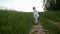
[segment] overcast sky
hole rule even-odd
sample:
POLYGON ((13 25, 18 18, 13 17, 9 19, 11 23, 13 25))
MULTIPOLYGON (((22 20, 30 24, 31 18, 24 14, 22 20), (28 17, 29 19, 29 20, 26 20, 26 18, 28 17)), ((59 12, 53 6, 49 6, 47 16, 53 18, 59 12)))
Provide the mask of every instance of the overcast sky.
POLYGON ((20 11, 33 11, 32 8, 34 5, 38 11, 43 11, 43 0, 0 0, 0 6, 2 6, 6 7, 10 9, 14 9, 20 11))

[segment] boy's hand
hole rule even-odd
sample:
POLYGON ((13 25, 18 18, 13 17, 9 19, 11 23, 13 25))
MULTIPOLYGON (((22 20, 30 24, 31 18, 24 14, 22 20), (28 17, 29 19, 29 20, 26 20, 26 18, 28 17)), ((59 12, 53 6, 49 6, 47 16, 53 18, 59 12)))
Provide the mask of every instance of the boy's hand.
POLYGON ((39 15, 36 16, 39 17, 39 15))

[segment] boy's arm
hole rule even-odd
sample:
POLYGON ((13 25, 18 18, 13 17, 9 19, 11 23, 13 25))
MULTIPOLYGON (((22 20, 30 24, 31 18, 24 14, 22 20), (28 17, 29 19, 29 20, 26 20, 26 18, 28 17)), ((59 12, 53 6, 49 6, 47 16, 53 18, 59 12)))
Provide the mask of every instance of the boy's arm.
POLYGON ((37 16, 39 17, 39 13, 37 16))

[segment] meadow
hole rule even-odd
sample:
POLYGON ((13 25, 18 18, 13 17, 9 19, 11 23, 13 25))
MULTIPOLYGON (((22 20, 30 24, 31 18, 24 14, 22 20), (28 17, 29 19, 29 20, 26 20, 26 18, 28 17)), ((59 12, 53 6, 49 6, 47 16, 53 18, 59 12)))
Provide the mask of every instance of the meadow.
POLYGON ((42 13, 41 12, 41 16, 49 19, 57 22, 60 22, 60 11, 47 11, 42 13))
POLYGON ((57 12, 53 11, 47 11, 49 12, 45 11, 47 12, 39 13, 40 15, 39 20, 41 23, 43 27, 43 28, 47 30, 46 33, 47 34, 60 34, 60 12, 58 10, 57 12), (59 26, 59 27, 58 28, 58 26, 59 26))
MULTIPOLYGON (((34 22, 33 13, 32 12, 28 13, 29 12, 19 12, 12 10, 0 10, 0 34, 29 34, 31 27, 31 25, 32 27, 34 22)), ((45 11, 47 12, 39 12, 39 21, 43 27, 44 29, 49 30, 45 33, 48 34, 46 33, 51 34, 60 34, 60 27, 59 28, 58 26, 59 26, 60 26, 60 25, 57 25, 53 23, 55 22, 59 22, 59 24, 60 24, 60 12, 48 11, 50 12, 45 11), (53 21, 53 22, 52 24, 49 20, 53 21)))
POLYGON ((32 18, 33 14, 31 13, 24 13, 15 11, 9 10, 0 10, 0 34, 29 34, 30 29, 33 24, 34 20, 33 22, 33 16, 32 18))

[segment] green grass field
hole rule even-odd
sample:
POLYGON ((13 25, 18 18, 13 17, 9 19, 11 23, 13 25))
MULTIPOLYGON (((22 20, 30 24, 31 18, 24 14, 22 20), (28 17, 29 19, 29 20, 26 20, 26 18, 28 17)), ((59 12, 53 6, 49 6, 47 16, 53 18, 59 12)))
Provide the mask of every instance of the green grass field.
POLYGON ((10 11, 4 10, 0 10, 0 34, 28 34, 30 30, 31 26, 32 26, 34 21, 33 20, 33 16, 32 18, 33 14, 31 13, 25 13, 13 11, 8 10, 10 11))
POLYGON ((60 12, 58 11, 46 11, 48 12, 41 13, 41 16, 49 19, 55 21, 60 22, 60 12))
MULTIPOLYGON (((0 34, 29 34, 30 29, 34 22, 33 13, 18 12, 13 10, 0 10, 0 34)), ((55 22, 60 22, 60 12, 56 12, 52 11, 54 12, 51 11, 49 12, 41 12, 39 13, 40 17, 39 18, 39 22, 42 24, 43 28, 48 30, 49 32, 49 34, 60 34, 60 27, 58 27, 51 23, 50 22, 49 20, 51 20, 55 22)), ((60 25, 59 24, 59 26, 60 26, 60 25)))
MULTIPOLYGON (((42 25, 44 29, 49 30, 47 32, 49 31, 49 34, 60 34, 60 27, 57 27, 59 26, 60 26, 59 24, 58 26, 55 24, 54 25, 54 21, 56 24, 58 21, 60 25, 60 22, 60 12, 48 11, 50 12, 46 12, 40 13, 41 18, 40 16, 39 20, 40 20, 42 25), (49 20, 53 21, 53 23, 49 23, 51 22, 49 20)), ((47 34, 47 33, 46 33, 46 34, 47 34)))

